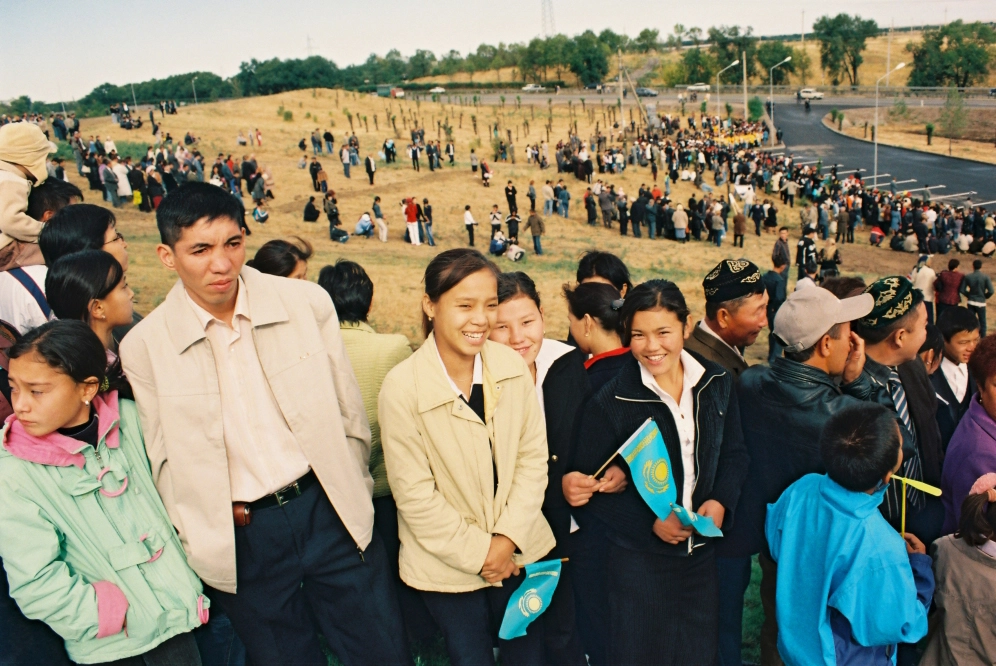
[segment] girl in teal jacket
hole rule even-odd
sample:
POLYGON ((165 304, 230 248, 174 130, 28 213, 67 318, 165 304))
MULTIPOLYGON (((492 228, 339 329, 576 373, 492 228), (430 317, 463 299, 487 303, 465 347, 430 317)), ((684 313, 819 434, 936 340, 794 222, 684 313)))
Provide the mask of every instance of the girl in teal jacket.
POLYGON ((43 621, 63 638, 71 660, 89 665, 144 655, 146 664, 172 658, 172 663, 201 664, 191 630, 208 620, 207 602, 199 580, 188 566, 181 544, 154 486, 134 403, 99 391, 105 376, 106 354, 98 337, 81 321, 51 321, 29 332, 10 352, 10 380, 14 413, 4 424, 0 454, 0 552, 13 597, 26 617, 43 621))

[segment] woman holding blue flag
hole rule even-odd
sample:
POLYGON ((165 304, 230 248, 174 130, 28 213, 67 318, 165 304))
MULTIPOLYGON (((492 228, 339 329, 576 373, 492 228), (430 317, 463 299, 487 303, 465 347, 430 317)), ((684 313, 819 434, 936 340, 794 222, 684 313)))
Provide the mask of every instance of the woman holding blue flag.
POLYGON ((747 470, 748 458, 741 434, 739 412, 731 374, 720 366, 682 348, 690 332, 689 311, 679 288, 667 280, 651 280, 632 289, 622 306, 623 342, 631 347, 631 361, 584 405, 575 447, 574 470, 598 476, 609 461, 625 466, 630 484, 620 493, 595 493, 579 511, 591 515, 608 527, 609 662, 615 664, 714 664, 718 639, 718 584, 712 540, 698 533, 711 531, 703 525, 693 530, 689 516, 679 519, 679 511, 707 517, 720 529, 730 524, 747 470), (627 446, 636 432, 659 430, 660 438, 642 437, 636 451, 627 446))
MULTIPOLYGON (((425 344, 387 375, 378 400, 382 443, 389 481, 398 507, 400 548, 399 565, 401 580, 419 592, 442 631, 451 663, 457 666, 494 663, 492 637, 525 577, 519 569, 546 556, 555 545, 553 533, 541 511, 547 484, 547 444, 544 424, 531 371, 516 352, 487 338, 496 324, 499 268, 474 249, 453 249, 437 255, 426 268, 422 303, 425 344)), ((503 665, 544 664, 543 622, 520 623, 512 638, 499 640, 503 665)), ((540 594, 522 595, 525 612, 543 605, 540 594)))
MULTIPOLYGON (((571 454, 574 426, 580 408, 588 393, 588 381, 583 360, 585 356, 577 348, 559 341, 545 338, 544 314, 534 281, 525 272, 505 272, 498 277, 498 308, 496 325, 489 338, 516 350, 525 362, 535 383, 537 399, 544 419, 548 446, 548 483, 542 510, 555 535, 557 545, 546 559, 571 557, 568 546, 573 520, 563 489, 563 481, 571 454)), ((546 654, 549 664, 587 666, 578 631, 568 565, 562 569, 558 586, 550 604, 542 613, 546 654)))

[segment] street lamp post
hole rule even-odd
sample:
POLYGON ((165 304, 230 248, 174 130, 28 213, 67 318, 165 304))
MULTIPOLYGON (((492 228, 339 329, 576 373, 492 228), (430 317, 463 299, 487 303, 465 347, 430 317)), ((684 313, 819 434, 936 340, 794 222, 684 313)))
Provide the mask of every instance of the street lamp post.
POLYGON ((878 141, 879 137, 878 122, 879 94, 879 85, 882 80, 887 78, 892 73, 905 67, 906 63, 901 61, 894 69, 888 71, 876 81, 875 92, 875 112, 873 129, 874 135, 873 139, 874 143, 874 171, 873 175, 877 178, 878 174, 878 141))
POLYGON ((740 64, 740 60, 738 59, 723 69, 718 72, 716 76, 717 84, 717 116, 719 116, 722 125, 721 116, 720 91, 720 75, 726 71, 740 64))
POLYGON ((192 85, 195 103, 196 106, 198 104, 197 100, 196 87, 195 83, 198 77, 194 76, 192 80, 192 85))
POLYGON ((790 55, 783 60, 770 68, 769 73, 770 95, 769 94, 770 114, 772 129, 770 140, 770 145, 774 147, 775 135, 777 132, 775 124, 774 113, 773 84, 773 71, 778 67, 789 62, 792 59, 790 55))

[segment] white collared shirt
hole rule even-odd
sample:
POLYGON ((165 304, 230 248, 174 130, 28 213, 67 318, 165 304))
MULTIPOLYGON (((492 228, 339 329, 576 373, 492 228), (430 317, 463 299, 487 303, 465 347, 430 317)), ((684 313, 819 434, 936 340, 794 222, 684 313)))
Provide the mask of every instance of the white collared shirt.
POLYGON ((944 356, 941 362, 941 370, 958 403, 963 401, 968 388, 968 371, 967 364, 963 363, 959 364, 954 363, 944 356))
POLYGON ((555 361, 574 350, 575 348, 557 340, 543 338, 540 349, 535 360, 536 370, 536 379, 535 383, 537 396, 541 410, 545 421, 545 406, 543 388, 543 383, 550 368, 555 361))
MULTIPOLYGON (((437 347, 436 352, 441 366, 449 384, 458 397, 462 397, 469 402, 470 394, 464 394, 450 376, 442 359, 437 347)), ((475 355, 473 372, 472 385, 479 384, 483 384, 483 366, 481 354, 479 353, 475 355)))
POLYGON ((195 303, 185 290, 184 295, 205 332, 214 356, 220 390, 223 431, 228 463, 232 500, 251 502, 284 488, 309 472, 310 464, 284 418, 261 365, 255 344, 245 284, 240 276, 232 324, 219 320, 195 303))
POLYGON ((683 371, 683 378, 681 398, 678 402, 660 387, 654 377, 641 362, 640 366, 641 378, 644 385, 656 394, 671 411, 679 435, 682 458, 683 480, 681 503, 687 510, 693 511, 692 494, 696 479, 695 456, 695 441, 696 437, 692 390, 705 373, 705 368, 686 351, 682 350, 680 357, 683 371))
POLYGON ((744 358, 742 352, 737 348, 730 345, 724 340, 714 331, 709 327, 705 320, 701 320, 699 323, 699 327, 710 335, 718 340, 734 352, 742 359, 744 358))

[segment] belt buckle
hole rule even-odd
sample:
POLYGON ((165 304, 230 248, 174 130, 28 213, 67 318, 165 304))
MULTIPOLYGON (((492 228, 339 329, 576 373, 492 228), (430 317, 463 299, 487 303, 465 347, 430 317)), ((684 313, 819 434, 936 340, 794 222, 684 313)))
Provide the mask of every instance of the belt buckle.
POLYGON ((292 499, 301 495, 301 491, 297 481, 273 493, 273 495, 277 502, 277 506, 282 506, 289 502, 292 499), (291 490, 295 493, 291 497, 291 490))

